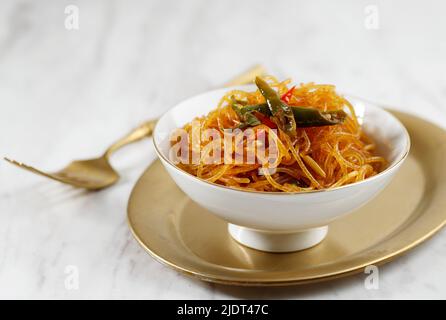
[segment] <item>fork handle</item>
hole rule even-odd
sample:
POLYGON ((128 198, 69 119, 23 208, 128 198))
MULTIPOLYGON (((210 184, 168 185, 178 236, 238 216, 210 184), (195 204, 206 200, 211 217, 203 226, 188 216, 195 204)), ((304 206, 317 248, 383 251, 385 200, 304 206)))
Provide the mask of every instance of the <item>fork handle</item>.
POLYGON ((153 119, 145 122, 133 130, 128 134, 116 142, 107 149, 104 154, 104 157, 108 158, 114 152, 128 144, 141 140, 152 135, 157 120, 153 119))

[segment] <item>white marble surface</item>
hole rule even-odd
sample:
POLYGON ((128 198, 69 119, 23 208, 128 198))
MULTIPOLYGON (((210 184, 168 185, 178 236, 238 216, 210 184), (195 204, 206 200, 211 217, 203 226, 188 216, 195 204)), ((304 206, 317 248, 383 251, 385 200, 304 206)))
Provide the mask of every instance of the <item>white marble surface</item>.
MULTIPOLYGON (((24 1, 2 0, 0 6, 0 153, 49 169, 58 168, 73 158, 96 156, 108 144, 144 119, 155 117, 181 99, 220 84, 238 72, 257 62, 263 63, 274 74, 293 77, 298 81, 333 82, 341 90, 421 115, 446 127, 446 3, 438 1, 413 2, 403 1, 137 1, 24 1), (64 8, 72 3, 80 9, 79 30, 66 30, 64 8), (375 5, 379 11, 379 29, 371 30, 364 27, 366 5, 375 5)), ((446 298, 446 230, 407 255, 380 269, 380 290, 368 290, 363 286, 365 275, 310 286, 255 289, 220 286, 189 279, 157 263, 143 251, 132 237, 126 223, 126 207, 129 194, 137 178, 155 157, 149 139, 115 155, 113 163, 123 176, 118 185, 99 193, 85 193, 35 176, 0 162, 0 298, 186 298, 190 299, 221 298, 446 298), (66 266, 75 265, 79 272, 79 290, 66 290, 66 266)))

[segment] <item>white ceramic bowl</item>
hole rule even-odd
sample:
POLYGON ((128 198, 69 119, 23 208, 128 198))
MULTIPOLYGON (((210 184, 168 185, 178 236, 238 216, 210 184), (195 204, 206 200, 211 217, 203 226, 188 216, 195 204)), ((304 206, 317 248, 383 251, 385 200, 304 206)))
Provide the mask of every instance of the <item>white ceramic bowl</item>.
MULTIPOLYGON (((181 127, 192 120, 197 116, 204 115, 215 108, 220 99, 230 88, 212 91, 190 98, 178 104, 160 118, 154 130, 154 143, 156 151, 165 168, 176 183, 192 200, 229 223, 228 228, 232 238, 249 247, 270 252, 287 252, 301 250, 314 246, 323 240, 327 233, 329 223, 338 218, 353 211, 371 200, 390 182, 407 156, 410 148, 410 138, 404 126, 390 113, 374 105, 351 97, 346 97, 354 106, 366 133, 374 139, 378 146, 378 152, 388 160, 389 164, 386 170, 363 181, 328 190, 324 190, 301 193, 282 193, 242 191, 204 181, 181 170, 169 160, 170 136, 173 130, 181 127)), ((254 88, 243 86, 243 90, 251 90, 254 88)))

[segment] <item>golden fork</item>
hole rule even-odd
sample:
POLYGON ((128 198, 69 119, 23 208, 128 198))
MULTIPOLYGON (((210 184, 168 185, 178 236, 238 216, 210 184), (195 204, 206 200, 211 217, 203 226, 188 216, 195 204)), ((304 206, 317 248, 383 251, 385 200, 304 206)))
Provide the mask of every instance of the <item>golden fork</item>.
MULTIPOLYGON (((90 190, 99 190, 111 186, 119 179, 119 175, 112 167, 109 162, 109 156, 122 147, 129 144, 151 136, 157 120, 155 118, 144 123, 119 140, 108 148, 100 158, 73 161, 61 170, 53 173, 48 173, 25 164, 5 157, 4 159, 14 165, 34 173, 75 187, 84 188, 90 190)), ((252 82, 256 76, 265 74, 264 66, 256 65, 224 85, 229 86, 245 84, 252 82)))

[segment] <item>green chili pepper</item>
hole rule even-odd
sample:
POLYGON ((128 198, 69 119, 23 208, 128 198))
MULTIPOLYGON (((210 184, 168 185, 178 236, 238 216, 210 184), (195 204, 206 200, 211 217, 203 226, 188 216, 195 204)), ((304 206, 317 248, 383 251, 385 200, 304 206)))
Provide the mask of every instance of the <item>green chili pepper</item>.
MULTIPOLYGON (((338 110, 322 112, 315 108, 310 107, 292 106, 288 106, 290 107, 295 119, 297 127, 313 127, 330 125, 334 125, 342 123, 345 119, 347 115, 343 110, 338 110)), ((267 116, 273 116, 267 104, 265 102, 264 104, 250 105, 241 108, 245 112, 250 112, 257 111, 267 116)))
POLYGON ((282 121, 281 123, 279 118, 274 116, 274 109, 276 115, 279 113, 291 111, 296 127, 314 127, 332 125, 343 123, 347 115, 343 110, 326 111, 324 112, 312 107, 296 106, 288 106, 285 102, 281 101, 279 95, 263 80, 258 78, 261 87, 266 90, 260 91, 272 99, 265 98, 267 102, 265 103, 254 105, 246 105, 246 101, 239 101, 232 97, 232 106, 242 122, 240 126, 242 128, 249 126, 254 126, 262 123, 252 114, 255 110, 265 115, 273 118, 280 129, 288 133, 289 131, 282 121))
POLYGON ((242 103, 239 102, 232 97, 232 107, 233 109, 237 114, 241 121, 241 123, 238 128, 244 128, 250 126, 255 126, 261 124, 261 123, 256 116, 252 114, 252 111, 248 110, 247 109, 243 107, 242 103))
POLYGON ((339 110, 322 112, 315 108, 309 107, 291 107, 298 127, 312 127, 332 125, 343 123, 347 115, 343 110, 339 110))
POLYGON ((279 94, 268 85, 268 83, 259 77, 256 77, 255 82, 261 93, 264 97, 271 113, 273 118, 280 129, 287 133, 292 138, 296 137, 296 121, 293 113, 290 107, 283 102, 280 98, 279 94))

